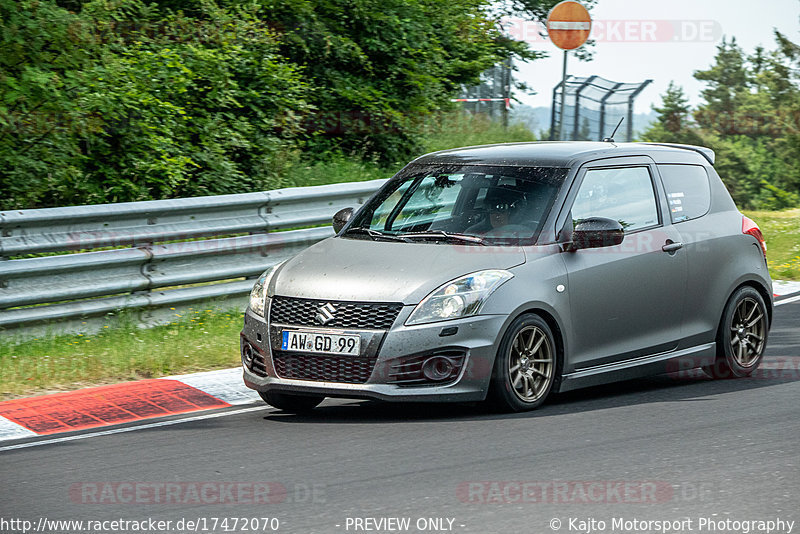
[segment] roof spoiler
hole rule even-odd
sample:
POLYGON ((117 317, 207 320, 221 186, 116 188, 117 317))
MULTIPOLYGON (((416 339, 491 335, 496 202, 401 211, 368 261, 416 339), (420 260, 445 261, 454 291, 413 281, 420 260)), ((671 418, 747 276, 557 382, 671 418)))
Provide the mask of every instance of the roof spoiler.
POLYGON ((683 144, 665 143, 642 143, 644 144, 670 147, 684 149, 694 151, 700 154, 713 165, 715 161, 715 154, 713 150, 709 148, 700 146, 683 144))

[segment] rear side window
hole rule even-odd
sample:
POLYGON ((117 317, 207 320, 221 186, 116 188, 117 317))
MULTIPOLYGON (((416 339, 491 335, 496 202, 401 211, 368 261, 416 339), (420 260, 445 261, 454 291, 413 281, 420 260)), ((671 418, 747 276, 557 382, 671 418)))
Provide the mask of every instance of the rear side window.
POLYGON ((708 174, 703 166, 693 165, 658 164, 667 194, 672 222, 675 223, 697 218, 707 213, 710 207, 710 188, 708 174))

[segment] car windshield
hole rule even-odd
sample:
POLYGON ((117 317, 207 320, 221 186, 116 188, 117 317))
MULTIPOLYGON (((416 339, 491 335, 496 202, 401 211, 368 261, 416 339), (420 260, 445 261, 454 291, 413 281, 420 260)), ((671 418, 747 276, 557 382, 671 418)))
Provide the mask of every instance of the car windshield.
POLYGON ((343 236, 353 238, 412 242, 421 241, 475 245, 532 244, 537 236, 568 170, 563 168, 541 167, 462 165, 411 165, 387 183, 354 218, 343 236))

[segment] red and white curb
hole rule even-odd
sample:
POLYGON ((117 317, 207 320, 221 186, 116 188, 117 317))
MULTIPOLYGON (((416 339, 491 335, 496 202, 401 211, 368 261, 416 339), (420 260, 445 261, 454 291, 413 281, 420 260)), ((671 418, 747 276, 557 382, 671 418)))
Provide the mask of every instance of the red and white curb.
MULTIPOLYGON (((129 382, 0 402, 0 441, 11 440, 105 427, 179 414, 218 409, 261 402, 258 393, 244 386, 241 367, 228 369, 129 382)), ((774 281, 775 306, 800 301, 800 282, 774 281)), ((147 425, 156 426, 169 423, 161 422, 147 425)), ((192 418, 201 419, 214 416, 209 415, 192 418)), ((110 430, 100 434, 118 431, 110 430)))
POLYGON ((257 392, 246 387, 243 382, 242 373, 242 366, 234 368, 166 377, 161 379, 176 380, 206 393, 231 405, 242 405, 262 400, 257 392))
POLYGON ((773 282, 773 292, 775 297, 781 297, 794 294, 795 293, 800 293, 800 282, 792 281, 783 281, 779 280, 773 282))
POLYGON ((261 401, 258 393, 245 387, 242 380, 242 369, 237 368, 121 383, 73 391, 0 402, 0 441, 48 435, 115 425, 178 414, 231 407, 261 401))

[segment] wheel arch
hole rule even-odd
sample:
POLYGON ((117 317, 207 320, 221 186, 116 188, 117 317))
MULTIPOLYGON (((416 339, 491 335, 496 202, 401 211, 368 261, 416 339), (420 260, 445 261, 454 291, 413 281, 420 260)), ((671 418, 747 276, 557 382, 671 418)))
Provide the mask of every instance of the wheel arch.
POLYGON ((743 287, 750 287, 756 290, 760 294, 766 305, 768 318, 768 327, 771 327, 773 316, 773 294, 757 280, 745 280, 740 283, 730 291, 728 297, 725 302, 725 306, 729 302, 731 298, 737 291, 743 287))
POLYGON ((544 306, 535 304, 530 304, 520 308, 510 315, 503 328, 502 335, 497 339, 502 339, 506 335, 511 324, 524 314, 534 314, 539 316, 546 322, 552 333, 556 344, 556 350, 560 368, 557 374, 553 388, 555 392, 559 391, 566 362, 566 343, 564 335, 564 329, 554 313, 544 306))

